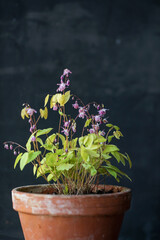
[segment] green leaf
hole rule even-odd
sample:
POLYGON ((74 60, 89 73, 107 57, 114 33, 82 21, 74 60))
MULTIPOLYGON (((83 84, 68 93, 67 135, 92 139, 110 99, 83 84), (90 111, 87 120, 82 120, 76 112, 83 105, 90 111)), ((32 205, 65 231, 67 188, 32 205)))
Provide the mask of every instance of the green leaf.
POLYGON ((106 154, 102 153, 102 157, 106 159, 104 160, 107 160, 111 158, 113 158, 108 154, 106 154))
POLYGON ((47 105, 49 98, 49 93, 45 98, 44 107, 47 105))
POLYGON ((97 174, 97 170, 92 166, 91 171, 91 176, 93 176, 97 174))
POLYGON ((82 165, 85 169, 86 170, 91 169, 92 166, 90 164, 84 163, 82 165))
POLYGON ((109 153, 114 151, 118 151, 120 150, 116 147, 118 146, 113 145, 109 144, 111 145, 106 145, 103 151, 103 153, 109 153))
POLYGON ((112 154, 115 159, 116 157, 116 159, 118 162, 118 164, 121 160, 121 154, 120 156, 119 152, 118 152, 114 151, 116 152, 111 152, 111 154, 112 154))
POLYGON ((49 174, 47 177, 48 182, 49 182, 54 178, 53 174, 49 174))
POLYGON ((33 169, 33 173, 35 176, 38 166, 38 164, 34 164, 33 169))
POLYGON ((87 119, 85 123, 84 127, 88 127, 90 124, 92 120, 91 118, 89 119, 87 119))
POLYGON ((89 156, 88 152, 84 146, 82 144, 81 146, 81 155, 84 161, 87 161, 89 156))
POLYGON ((43 142, 41 138, 36 138, 37 142, 39 142, 42 146, 43 144, 43 142))
POLYGON ((58 157, 57 153, 49 153, 47 154, 46 155, 46 162, 47 166, 53 167, 54 166, 57 164, 58 157))
POLYGON ((110 128, 111 127, 113 127, 113 124, 108 124, 110 123, 106 124, 106 126, 110 128))
POLYGON ((67 171, 71 169, 74 165, 75 164, 63 163, 61 164, 57 167, 58 172, 59 171, 63 171, 66 170, 67 171))
POLYGON ((53 144, 54 141, 56 137, 56 134, 55 133, 51 135, 46 139, 46 143, 49 144, 53 144))
POLYGON ((132 166, 132 162, 128 154, 126 153, 124 154, 126 154, 129 165, 130 169, 132 166))
POLYGON ((48 169, 46 166, 47 165, 43 165, 39 166, 39 168, 37 170, 37 178, 46 174, 46 173, 50 173, 49 167, 48 169))
POLYGON ((57 133, 57 134, 61 140, 62 142, 63 147, 64 146, 66 141, 65 138, 62 134, 57 133))
POLYGON ((32 134, 31 135, 28 140, 26 144, 27 151, 29 152, 31 149, 31 139, 33 135, 34 137, 34 133, 32 134))
POLYGON ((117 177, 117 173, 113 170, 107 168, 107 170, 110 174, 111 175, 116 179, 117 177))
POLYGON ((114 137, 114 135, 110 135, 109 137, 108 135, 108 143, 110 143, 111 142, 113 137, 114 137))
POLYGON ((35 151, 37 152, 32 151, 28 153, 27 163, 29 163, 33 161, 33 160, 37 158, 37 156, 41 154, 41 151, 35 151))
POLYGON ((118 131, 120 128, 118 126, 114 125, 114 127, 113 125, 114 129, 118 131))
POLYGON ((20 161, 20 168, 22 171, 27 163, 28 155, 30 153, 26 152, 25 152, 22 157, 20 161))
POLYGON ((48 129, 38 130, 36 136, 36 137, 46 134, 47 134, 54 128, 46 128, 48 129))
POLYGON ((102 137, 104 136, 100 136, 97 138, 98 139, 93 142, 96 143, 106 142, 106 138, 102 137))
POLYGON ((20 153, 17 157, 14 164, 14 169, 15 169, 23 154, 24 153, 20 153))
POLYGON ((121 171, 121 170, 116 167, 112 165, 108 165, 107 167, 106 165, 107 171, 109 169, 113 170, 117 173, 128 178, 131 182, 132 181, 129 176, 125 173, 121 171))

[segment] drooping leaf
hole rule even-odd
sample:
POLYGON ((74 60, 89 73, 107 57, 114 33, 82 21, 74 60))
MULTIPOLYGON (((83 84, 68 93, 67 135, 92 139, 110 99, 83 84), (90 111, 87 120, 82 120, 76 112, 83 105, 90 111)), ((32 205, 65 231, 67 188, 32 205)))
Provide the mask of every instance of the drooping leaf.
POLYGON ((120 152, 115 151, 110 153, 115 157, 113 158, 117 158, 115 159, 119 162, 118 163, 121 161, 121 157, 119 153, 120 152))
POLYGON ((57 133, 57 134, 61 140, 62 142, 63 147, 65 144, 66 139, 65 138, 62 134, 57 133))
POLYGON ((119 148, 118 150, 117 146, 109 144, 107 145, 106 145, 103 151, 103 153, 109 153, 115 151, 119 151, 119 148))
POLYGON ((33 169, 33 173, 35 176, 38 166, 38 164, 34 164, 33 169))
POLYGON ((30 153, 26 152, 25 152, 20 160, 20 168, 22 171, 27 163, 28 155, 30 153))
POLYGON ((132 162, 128 154, 126 153, 124 154, 126 154, 129 165, 130 169, 132 166, 132 162))
POLYGON ((23 154, 24 153, 20 153, 17 157, 14 164, 14 169, 15 169, 23 154))
POLYGON ((62 106, 63 106, 69 101, 70 97, 70 91, 68 91, 64 94, 58 94, 57 99, 57 100, 61 107, 62 106))
POLYGON ((106 170, 110 169, 115 171, 116 173, 126 177, 131 181, 132 181, 129 176, 125 173, 121 171, 121 170, 116 167, 112 165, 106 165, 108 166, 104 166, 108 169, 106 170))
POLYGON ((110 174, 111 175, 116 179, 117 178, 117 174, 114 170, 107 168, 107 170, 110 174))

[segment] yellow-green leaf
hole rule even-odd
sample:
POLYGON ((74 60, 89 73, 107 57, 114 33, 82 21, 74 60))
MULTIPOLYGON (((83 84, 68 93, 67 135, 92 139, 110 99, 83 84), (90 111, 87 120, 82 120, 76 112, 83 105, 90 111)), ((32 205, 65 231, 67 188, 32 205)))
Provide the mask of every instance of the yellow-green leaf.
POLYGON ((85 123, 85 126, 83 127, 88 127, 92 120, 91 118, 89 119, 87 119, 85 123))
POLYGON ((49 99, 49 94, 45 97, 44 106, 44 108, 47 104, 49 99))
POLYGON ((20 153, 17 157, 14 164, 14 169, 15 169, 23 154, 24 153, 20 153))
POLYGON ((41 118, 47 119, 48 117, 48 110, 46 106, 44 110, 42 109, 40 109, 40 112, 41 118))
POLYGON ((69 101, 70 97, 70 91, 68 91, 64 94, 57 94, 58 96, 57 95, 57 100, 61 107, 62 106, 63 106, 69 101))
POLYGON ((62 94, 56 94, 54 95, 53 95, 50 101, 50 108, 53 108, 54 104, 55 106, 57 102, 58 102, 57 97, 62 94))
POLYGON ((26 108, 23 108, 21 111, 21 115, 22 119, 25 119, 25 117, 29 118, 29 115, 27 113, 26 108))

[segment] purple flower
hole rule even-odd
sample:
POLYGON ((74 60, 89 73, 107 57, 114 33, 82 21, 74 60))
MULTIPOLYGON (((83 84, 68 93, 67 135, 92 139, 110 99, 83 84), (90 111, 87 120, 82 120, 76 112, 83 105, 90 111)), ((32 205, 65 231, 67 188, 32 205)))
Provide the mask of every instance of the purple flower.
POLYGON ((4 148, 8 150, 9 148, 8 144, 6 144, 5 143, 4 148))
POLYGON ((106 110, 108 110, 104 108, 98 111, 99 115, 103 117, 106 113, 106 110))
POLYGON ((78 102, 76 100, 74 104, 71 105, 75 108, 73 109, 78 109, 79 107, 78 102))
POLYGON ((14 149, 14 153, 13 151, 14 155, 17 155, 17 153, 14 149))
POLYGON ((64 76, 65 75, 61 75, 60 79, 63 80, 64 76))
POLYGON ((56 111, 58 110, 58 107, 56 103, 53 107, 53 110, 56 111))
POLYGON ((31 125, 32 120, 30 119, 28 121, 31 125))
POLYGON ((67 136, 69 136, 69 132, 68 129, 62 128, 64 129, 60 132, 62 132, 67 136))
POLYGON ((107 123, 109 121, 106 119, 107 118, 103 119, 103 123, 107 123))
POLYGON ((36 141, 36 137, 34 136, 32 136, 31 139, 32 142, 35 142, 36 141))
POLYGON ((64 122, 64 127, 69 127, 70 121, 71 120, 64 122))
POLYGON ((101 118, 100 115, 96 115, 94 118, 95 121, 97 122, 101 122, 101 118))
POLYGON ((33 129, 34 128, 30 127, 30 131, 32 134, 33 130, 33 129))
POLYGON ((64 69, 63 76, 67 76, 68 78, 69 72, 71 75, 72 72, 68 69, 64 69))
POLYGON ((66 83, 66 86, 70 86, 70 80, 68 79, 66 83))
POLYGON ((62 79, 60 84, 56 84, 59 85, 59 89, 58 87, 57 92, 59 91, 63 92, 65 90, 66 86, 66 85, 63 81, 62 79))
POLYGON ((100 105, 98 105, 97 108, 98 111, 100 109, 100 105))
POLYGON ((76 122, 72 123, 72 130, 75 134, 76 130, 76 122))
POLYGON ((99 130, 99 124, 98 123, 94 125, 92 125, 93 130, 94 128, 96 132, 97 131, 99 130))
POLYGON ((106 136, 104 135, 106 134, 104 130, 100 132, 101 137, 102 136, 106 136))
POLYGON ((80 107, 79 110, 79 118, 85 119, 84 118, 86 114, 85 113, 86 110, 82 107, 80 107))
POLYGON ((29 108, 25 111, 27 111, 27 114, 31 116, 35 113, 37 113, 37 111, 35 109, 29 108))
POLYGON ((13 150, 13 145, 10 145, 10 150, 13 150))
POLYGON ((89 130, 90 133, 95 133, 95 129, 92 128, 90 129, 89 130))

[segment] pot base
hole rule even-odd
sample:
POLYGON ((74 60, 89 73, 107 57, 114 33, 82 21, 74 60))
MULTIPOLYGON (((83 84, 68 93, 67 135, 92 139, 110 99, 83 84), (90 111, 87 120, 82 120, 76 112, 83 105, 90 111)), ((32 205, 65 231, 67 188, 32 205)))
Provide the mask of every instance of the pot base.
MULTIPOLYGON (((18 211, 24 235, 26 240, 98 240, 117 240, 123 219, 124 213, 130 206, 131 194, 131 190, 123 187, 115 187, 122 190, 121 192, 104 194, 80 195, 73 195, 69 196, 65 195, 38 194, 38 186, 29 186, 31 187, 26 187, 14 189, 12 192, 13 205, 14 209, 18 211), (37 193, 31 193, 35 187, 37 193), (26 192, 23 192, 25 188, 26 192)), ((106 190, 115 186, 105 186, 106 190)), ((104 186, 100 186, 99 189, 105 188, 104 186)), ((41 189, 44 187, 42 184, 41 189)))

